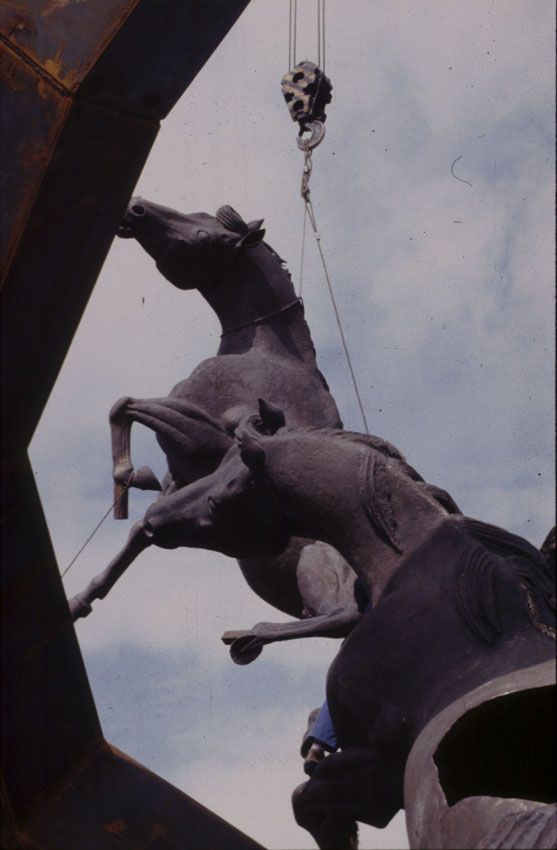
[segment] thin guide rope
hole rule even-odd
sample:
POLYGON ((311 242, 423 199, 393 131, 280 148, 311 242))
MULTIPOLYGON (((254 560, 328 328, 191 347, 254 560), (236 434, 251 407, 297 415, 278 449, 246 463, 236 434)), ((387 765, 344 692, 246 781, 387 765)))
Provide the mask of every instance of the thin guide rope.
POLYGON ((84 543, 70 562, 61 574, 61 578, 64 577, 99 529, 110 513, 128 490, 129 485, 126 485, 124 490, 120 495, 110 506, 84 543))

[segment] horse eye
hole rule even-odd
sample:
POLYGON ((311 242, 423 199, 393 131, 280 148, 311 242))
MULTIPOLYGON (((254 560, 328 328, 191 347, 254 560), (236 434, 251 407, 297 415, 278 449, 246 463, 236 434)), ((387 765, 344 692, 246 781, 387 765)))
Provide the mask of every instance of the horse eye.
POLYGON ((203 242, 207 242, 210 238, 210 237, 207 231, 203 230, 198 230, 197 233, 197 237, 198 241, 203 242))

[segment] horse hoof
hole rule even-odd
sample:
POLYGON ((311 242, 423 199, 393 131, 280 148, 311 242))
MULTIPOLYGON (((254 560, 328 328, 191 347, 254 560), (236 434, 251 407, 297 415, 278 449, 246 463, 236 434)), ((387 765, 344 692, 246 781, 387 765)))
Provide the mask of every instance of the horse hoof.
POLYGON ((233 641, 230 647, 230 655, 235 663, 241 665, 246 665, 254 661, 262 653, 263 645, 258 637, 251 635, 247 635, 233 641))
POLYGON ((153 472, 148 466, 143 466, 133 472, 130 477, 129 486, 143 490, 161 491, 162 489, 161 485, 155 474, 153 472))
POLYGON ((133 401, 132 397, 127 396, 119 399, 115 402, 111 409, 109 413, 109 422, 112 424, 116 424, 119 418, 125 415, 127 406, 133 401))
POLYGON ((92 611, 92 605, 80 599, 79 594, 68 600, 69 607, 72 623, 81 618, 88 616, 92 611))

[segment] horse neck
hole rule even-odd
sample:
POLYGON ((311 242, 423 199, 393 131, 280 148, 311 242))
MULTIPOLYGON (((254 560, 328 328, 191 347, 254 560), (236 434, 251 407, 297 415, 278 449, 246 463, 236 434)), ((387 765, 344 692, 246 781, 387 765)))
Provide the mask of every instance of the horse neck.
POLYGON ((311 527, 305 527, 303 519, 297 533, 310 534, 332 545, 346 558, 363 582, 373 603, 377 602, 409 553, 421 545, 448 516, 447 511, 426 490, 427 485, 413 480, 405 471, 403 463, 388 457, 378 450, 337 432, 332 438, 314 432, 319 445, 301 445, 300 461, 292 487, 297 488, 296 501, 301 514, 311 527), (304 457, 318 457, 325 476, 319 480, 315 474, 315 464, 306 477, 300 471, 304 466, 304 457))
POLYGON ((379 601, 386 587, 399 568, 403 557, 380 538, 371 526, 369 520, 360 505, 354 505, 352 512, 344 514, 341 527, 336 530, 335 537, 333 544, 350 564, 365 586, 369 597, 374 605, 379 601))
POLYGON ((240 353, 260 349, 315 362, 315 353, 309 330, 297 301, 290 275, 277 254, 265 243, 240 254, 236 261, 218 281, 200 291, 217 315, 221 323, 223 335, 218 354, 240 353))

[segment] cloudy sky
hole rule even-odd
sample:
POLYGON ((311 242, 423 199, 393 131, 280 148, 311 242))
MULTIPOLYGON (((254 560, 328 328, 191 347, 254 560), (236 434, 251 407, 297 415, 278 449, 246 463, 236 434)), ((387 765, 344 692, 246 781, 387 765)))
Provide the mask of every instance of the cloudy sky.
MULTIPOLYGON (((426 479, 447 488, 465 513, 503 526, 539 545, 552 523, 553 350, 553 3, 545 0, 329 0, 327 7, 327 72, 334 86, 324 143, 315 151, 312 196, 371 431, 395 443, 426 479)), ((234 561, 205 551, 147 551, 77 630, 106 738, 270 848, 309 848, 312 839, 292 821, 289 793, 304 778, 298 750, 308 711, 322 702, 326 670, 339 645, 335 641, 311 640, 270 647, 251 667, 235 667, 219 639, 223 631, 283 617, 249 592, 234 561)), ((115 240, 33 443, 31 455, 61 569, 65 567, 113 500, 107 411, 120 395, 161 396, 218 348, 218 322, 199 294, 174 291, 134 241, 115 240)), ((254 0, 165 122, 140 179, 136 194, 186 212, 208 211, 230 202, 247 220, 265 216, 268 242, 286 259, 298 280, 303 206, 298 193, 303 159, 279 87, 288 59, 288 0, 254 0)), ((314 244, 308 241, 302 294, 320 361, 347 427, 362 428, 314 244)), ((106 521, 64 580, 69 597, 107 564, 152 497, 132 491, 129 522, 106 521)), ((316 1, 300 0, 297 59, 316 59, 316 1)), ((407 847, 402 813, 383 831, 362 827, 362 848, 407 847)), ((148 462, 162 475, 165 462, 151 435, 134 426, 133 449, 137 467, 148 462)))

